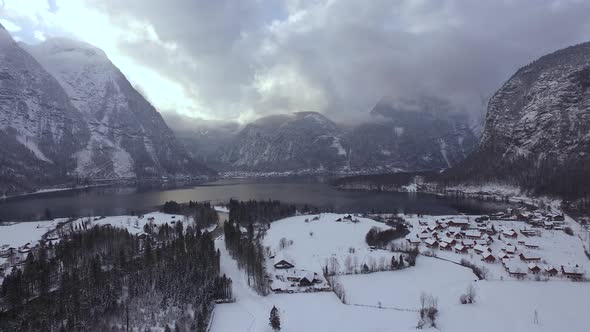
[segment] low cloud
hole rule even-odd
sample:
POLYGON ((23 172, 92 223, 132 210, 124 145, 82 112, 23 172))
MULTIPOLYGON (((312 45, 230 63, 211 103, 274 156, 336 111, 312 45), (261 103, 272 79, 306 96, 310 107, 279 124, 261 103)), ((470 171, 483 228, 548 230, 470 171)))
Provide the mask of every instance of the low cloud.
MULTIPOLYGON (((573 0, 471 1, 448 0, 428 1, 287 0, 283 1, 267 0, 169 0, 85 0, 84 5, 93 13, 105 18, 109 29, 118 32, 101 42, 110 44, 107 53, 118 52, 117 62, 124 73, 133 72, 125 64, 132 63, 136 68, 146 68, 163 82, 169 82, 182 91, 168 98, 156 83, 130 75, 145 91, 160 109, 171 109, 194 118, 248 121, 266 114, 300 111, 320 111, 336 120, 351 121, 364 117, 376 102, 384 97, 393 99, 421 95, 433 95, 448 99, 472 114, 481 113, 481 101, 492 94, 520 67, 549 52, 587 40, 590 32, 590 2, 573 0)), ((50 9, 58 15, 69 7, 68 0, 50 2, 50 9)), ((73 32, 75 23, 66 29, 73 32)))

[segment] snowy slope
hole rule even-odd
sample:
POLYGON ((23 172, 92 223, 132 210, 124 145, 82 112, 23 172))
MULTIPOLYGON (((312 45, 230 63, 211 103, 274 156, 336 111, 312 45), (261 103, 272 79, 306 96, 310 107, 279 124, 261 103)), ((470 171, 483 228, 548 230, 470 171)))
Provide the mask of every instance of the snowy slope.
POLYGON ((424 96, 399 100, 388 100, 384 99, 377 103, 371 111, 371 117, 372 121, 358 125, 346 135, 345 144, 349 150, 348 162, 351 168, 363 168, 381 165, 387 165, 411 171, 431 169, 441 169, 450 167, 463 160, 477 145, 477 139, 469 124, 467 115, 445 99, 424 96))
POLYGON ((321 114, 314 112, 299 112, 291 114, 267 116, 247 125, 235 138, 221 158, 223 162, 229 165, 232 169, 243 170, 268 171, 283 171, 307 169, 333 169, 338 168, 345 164, 346 151, 340 143, 341 132, 333 122, 321 114))
POLYGON ((64 38, 54 38, 37 45, 27 47, 29 52, 55 77, 64 89, 74 105, 83 115, 91 135, 85 147, 76 153, 77 165, 75 172, 81 177, 102 178, 146 177, 150 176, 199 174, 208 173, 207 169, 192 161, 184 149, 178 142, 160 115, 131 85, 124 76, 109 60, 103 51, 89 44, 64 38))
POLYGON ((64 180, 75 166, 75 160, 71 157, 88 141, 89 133, 81 113, 71 104, 70 99, 56 80, 31 56, 16 43, 4 28, 0 25, 0 141, 0 194, 31 190, 36 186, 64 180))
POLYGON ((587 189, 590 184, 590 113, 590 41, 560 50, 542 57, 518 70, 494 95, 489 102, 485 126, 481 142, 476 152, 455 170, 449 173, 450 178, 474 181, 495 181, 518 185, 546 194, 554 194, 576 196, 587 194, 587 189))

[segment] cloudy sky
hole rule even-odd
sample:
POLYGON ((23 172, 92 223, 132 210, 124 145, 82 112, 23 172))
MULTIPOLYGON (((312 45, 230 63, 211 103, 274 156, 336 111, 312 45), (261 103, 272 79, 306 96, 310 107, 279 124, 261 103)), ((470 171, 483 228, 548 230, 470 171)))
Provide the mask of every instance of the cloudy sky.
POLYGON ((134 85, 138 87, 159 110, 203 119, 248 121, 265 114, 296 111, 320 111, 337 120, 361 118, 382 96, 397 97, 425 94, 447 97, 473 113, 481 112, 481 99, 492 94, 517 69, 545 53, 590 39, 590 0, 495 0, 491 1, 423 0, 230 0, 1 0, 0 21, 18 40, 34 44, 52 36, 66 36, 83 40, 102 48, 134 85))

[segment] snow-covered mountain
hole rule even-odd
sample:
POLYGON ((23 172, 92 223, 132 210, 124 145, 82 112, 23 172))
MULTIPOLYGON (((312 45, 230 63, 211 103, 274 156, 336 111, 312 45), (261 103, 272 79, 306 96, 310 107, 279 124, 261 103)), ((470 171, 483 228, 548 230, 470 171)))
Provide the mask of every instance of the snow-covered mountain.
POLYGON ((468 179, 474 181, 483 181, 492 180, 520 185, 538 192, 577 196, 588 194, 590 186, 590 43, 584 43, 563 49, 542 57, 517 71, 496 93, 489 102, 484 132, 478 150, 460 166, 448 173, 453 178, 468 179))
POLYGON ((43 67, 55 77, 70 98, 71 102, 81 113, 90 133, 90 139, 85 142, 85 146, 75 154, 76 162, 75 172, 79 177, 98 178, 119 178, 132 177, 173 176, 208 173, 207 169, 193 161, 179 143, 158 112, 132 86, 121 72, 112 64, 103 51, 93 46, 82 42, 57 37, 27 48, 43 67))
POLYGON ((428 108, 421 104, 414 105, 416 109, 410 109, 384 102, 380 102, 372 111, 372 121, 346 127, 340 126, 321 114, 313 112, 302 112, 289 115, 275 115, 262 118, 246 126, 237 136, 220 158, 227 169, 264 172, 275 171, 299 171, 306 170, 348 172, 383 172, 399 170, 418 170, 447 168, 464 159, 477 143, 476 137, 468 126, 467 118, 444 103, 428 108))
POLYGON ((245 126, 235 138, 221 158, 222 161, 232 169, 262 172, 269 171, 285 171, 311 169, 332 169, 337 168, 344 164, 346 159, 346 152, 341 143, 341 131, 332 121, 319 113, 313 112, 299 112, 291 114, 267 116, 245 126))
POLYGON ((0 147, 0 193, 31 189, 38 185, 44 185, 65 179, 76 166, 75 152, 81 149, 90 136, 82 114, 72 104, 69 98, 60 85, 35 59, 18 45, 4 28, 0 25, 0 135, 2 143, 0 147))
POLYGON ((453 166, 464 159, 477 144, 477 138, 470 127, 466 113, 458 110, 449 102, 440 98, 428 97, 422 97, 396 101, 380 101, 371 111, 372 121, 359 125, 350 132, 345 139, 348 152, 349 166, 354 169, 360 169, 378 166, 396 168, 410 171, 436 169, 441 169, 453 166))
POLYGON ((3 143, 0 147, 0 193, 10 194, 49 185, 65 183, 76 178, 104 179, 207 175, 212 174, 211 170, 192 160, 156 110, 135 90, 120 71, 112 64, 101 50, 85 43, 64 39, 51 39, 39 45, 31 46, 16 43, 5 29, 0 26, 0 134, 3 143))

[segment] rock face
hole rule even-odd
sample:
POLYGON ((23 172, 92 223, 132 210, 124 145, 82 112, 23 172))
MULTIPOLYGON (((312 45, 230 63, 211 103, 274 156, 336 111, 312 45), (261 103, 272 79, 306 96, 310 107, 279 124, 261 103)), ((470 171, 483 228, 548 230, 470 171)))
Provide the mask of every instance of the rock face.
POLYGON ((288 115, 276 115, 265 117, 247 125, 236 137, 221 159, 231 169, 262 172, 287 171, 310 169, 332 169, 340 167, 346 161, 346 152, 341 143, 341 133, 337 126, 330 120, 321 114, 313 112, 301 112, 288 115))
POLYGON ((102 51, 88 44, 65 39, 53 39, 36 46, 18 45, 4 28, 0 26, 0 135, 3 143, 0 147, 0 193, 11 194, 49 185, 60 184, 78 179, 106 179, 209 175, 213 171, 192 160, 167 126, 158 112, 133 88, 123 75, 108 59, 102 51))
POLYGON ((75 154, 77 165, 75 171, 80 177, 97 178, 111 178, 169 176, 178 176, 207 173, 207 169, 193 161, 179 143, 158 112, 131 85, 120 71, 111 63, 102 50, 82 42, 59 38, 48 40, 40 44, 28 48, 31 54, 57 79, 70 98, 73 105, 81 112, 90 132, 90 138, 82 149, 75 154))
POLYGON ((566 48, 542 57, 517 71, 496 93, 489 102, 484 132, 478 150, 459 167, 448 174, 450 178, 477 181, 487 181, 491 180, 520 185, 540 193, 556 194, 566 196, 578 196, 587 195, 590 187, 590 43, 585 43, 566 48))
POLYGON ((464 112, 458 111, 447 101, 438 98, 428 97, 421 97, 394 103, 382 101, 375 106, 371 112, 374 121, 357 126, 347 135, 346 144, 349 149, 349 165, 355 169, 360 169, 374 167, 388 167, 411 171, 438 169, 448 168, 463 160, 477 144, 477 138, 469 126, 468 119, 464 112))
POLYGON ((60 85, 35 59, 18 45, 4 28, 0 26, 0 136, 2 143, 0 147, 0 194, 32 189, 37 185, 44 185, 67 178, 76 165, 75 153, 84 146, 90 135, 81 113, 72 104, 69 98, 60 85))
POLYGON ((417 102, 410 107, 381 102, 372 111, 372 121, 359 124, 351 128, 340 127, 320 113, 308 112, 266 117, 248 125, 240 132, 229 149, 221 158, 227 169, 264 172, 277 171, 299 171, 304 170, 327 171, 344 173, 367 172, 371 173, 404 170, 414 171, 447 168, 463 160, 478 141, 468 125, 467 118, 454 110, 448 103, 438 100, 428 99, 433 104, 427 109, 424 98, 421 103, 417 102))

